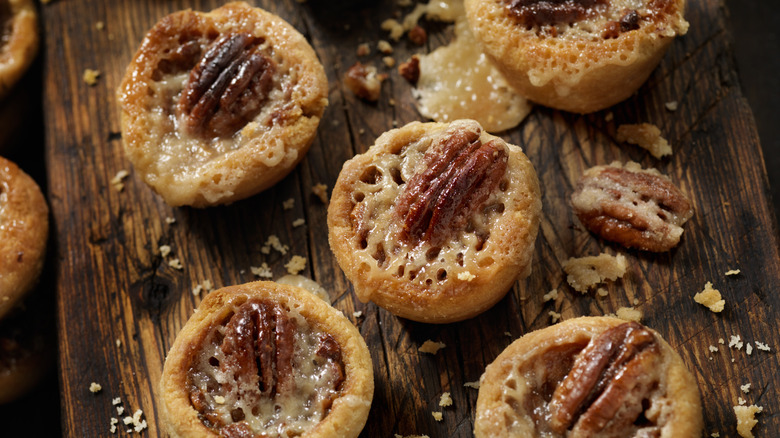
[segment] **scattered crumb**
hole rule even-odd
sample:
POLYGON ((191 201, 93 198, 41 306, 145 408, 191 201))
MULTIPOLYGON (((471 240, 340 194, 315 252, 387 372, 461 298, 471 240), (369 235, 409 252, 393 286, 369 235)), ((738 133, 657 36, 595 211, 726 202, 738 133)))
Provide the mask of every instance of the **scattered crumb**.
POLYGON ((741 391, 746 394, 749 393, 751 387, 751 383, 747 383, 745 384, 740 386, 741 391))
POLYGON ((737 275, 741 273, 741 270, 737 269, 733 270, 730 270, 725 273, 726 276, 730 276, 737 275))
POLYGON ((459 272, 457 275, 458 280, 470 282, 471 281, 477 277, 473 274, 469 272, 471 271, 465 270, 467 271, 459 272))
POLYGON ((738 335, 732 335, 728 344, 729 348, 734 348, 735 346, 737 350, 741 350, 743 343, 740 336, 738 335))
POLYGON ((749 343, 747 343, 746 346, 746 354, 748 355, 752 355, 753 348, 751 344, 749 343))
POLYGON ((199 284, 197 284, 192 290, 192 294, 195 296, 199 296, 203 290, 203 286, 199 284))
POLYGON ((771 349, 768 345, 758 341, 755 341, 756 347, 759 350, 769 352, 771 351, 771 349))
POLYGON ((121 404, 121 398, 119 397, 112 399, 112 405, 116 406, 117 405, 121 404))
POLYGON ((168 261, 168 265, 173 268, 179 270, 183 270, 183 266, 179 258, 175 258, 168 261))
POLYGON ((294 255, 288 263, 284 265, 287 269, 288 273, 293 275, 297 274, 305 269, 307 260, 303 257, 298 255, 294 255))
POLYGON ((433 418, 437 421, 441 421, 443 420, 443 416, 442 412, 438 411, 434 411, 433 413, 432 411, 433 418))
POLYGON ((617 310, 616 315, 619 318, 627 321, 640 322, 643 315, 641 311, 637 309, 630 307, 622 307, 617 310))
POLYGON ((510 332, 506 331, 505 333, 504 331, 504 335, 510 338, 514 337, 513 336, 510 332))
POLYGON ((160 253, 163 258, 167 257, 171 252, 172 250, 170 246, 168 245, 161 245, 159 248, 160 253))
POLYGON ((370 65, 364 65, 358 61, 348 69, 344 77, 344 83, 351 92, 359 98, 371 102, 375 102, 379 99, 381 92, 381 88, 383 81, 387 78, 387 74, 378 74, 376 66, 370 65))
POLYGON ((724 345, 725 345, 725 342, 723 338, 719 338, 718 341, 719 344, 724 345))
POLYGON ((361 56, 365 56, 369 54, 370 54, 370 47, 368 43, 362 43, 360 44, 359 44, 356 50, 356 55, 360 57, 361 56))
POLYGON ((453 402, 451 396, 452 395, 448 392, 444 392, 441 396, 439 403, 439 406, 443 407, 447 407, 451 406, 453 402))
POLYGON ((275 235, 270 235, 265 243, 261 249, 262 254, 269 254, 271 248, 272 248, 281 254, 286 255, 290 247, 282 244, 279 238, 275 235))
POLYGON ((720 436, 721 435, 717 432, 715 432, 711 434, 711 437, 714 438, 719 438, 720 436))
POLYGON ((377 47, 378 51, 384 54, 389 54, 393 53, 393 49, 391 45, 388 41, 384 40, 380 40, 377 45, 377 47))
POLYGON ((89 391, 93 393, 97 393, 101 391, 102 390, 102 386, 99 384, 95 382, 92 382, 89 387, 89 391))
POLYGON ((85 69, 83 73, 83 81, 90 86, 96 85, 98 81, 98 78, 101 74, 99 70, 85 69))
POLYGON ((746 399, 745 401, 742 397, 738 397, 738 404, 741 405, 745 405, 746 403, 746 399))
POLYGON ((124 186, 123 180, 129 176, 129 172, 123 169, 119 171, 110 182, 116 191, 119 192, 123 191, 124 186))
POLYGON ((717 346, 711 345, 708 348, 711 353, 715 353, 719 351, 719 348, 717 346))
POLYGON ((596 293, 597 295, 602 297, 606 297, 609 293, 607 289, 602 287, 598 287, 600 288, 597 288, 596 293))
POLYGON ((362 311, 356 311, 354 312, 353 313, 353 317, 356 319, 362 317, 363 313, 362 311))
POLYGON ((97 21, 95 24, 95 29, 98 30, 103 30, 105 27, 105 23, 102 21, 97 21))
POLYGON ((614 119, 614 115, 613 112, 609 111, 605 116, 605 121, 609 122, 613 120, 614 119))
POLYGON ((165 220, 166 224, 171 225, 176 223, 176 219, 173 217, 166 217, 165 220))
POLYGON ((125 407, 119 406, 116 407, 117 415, 121 416, 124 412, 124 408, 125 407))
POLYGON ((252 274, 258 277, 270 279, 273 278, 273 274, 269 267, 264 261, 260 267, 250 266, 250 270, 252 274))
POLYGON ((549 313, 548 313, 551 317, 551 322, 554 324, 561 320, 561 314, 554 311, 549 311, 549 313))
POLYGON ((382 58, 383 63, 386 67, 391 68, 395 66, 396 62, 396 61, 393 57, 389 56, 386 56, 382 58))
POLYGON ((567 281, 575 290, 585 294, 588 289, 607 280, 613 281, 624 276, 627 268, 627 262, 625 257, 621 254, 614 256, 604 253, 597 256, 589 256, 578 258, 571 258, 563 263, 563 269, 568 274, 567 281))
POLYGON ((411 42, 416 45, 420 46, 424 45, 427 41, 427 33, 423 27, 416 25, 410 29, 408 33, 408 37, 411 42))
POLYGON ((670 101, 665 103, 665 106, 667 110, 672 111, 672 112, 677 110, 678 108, 678 102, 676 101, 670 101))
POLYGON ((725 305, 725 300, 723 300, 719 291, 712 288, 711 282, 707 282, 702 292, 695 294, 694 301, 707 307, 713 312, 718 313, 724 309, 725 305))
MULTIPOLYGON (((147 424, 146 420, 142 420, 143 412, 140 408, 134 414, 131 419, 131 423, 133 424, 135 432, 140 432, 147 428, 147 424)), ((126 416, 124 423, 128 425, 127 418, 131 418, 126 416)))
POLYGON ((426 340, 417 350, 423 353, 435 354, 441 349, 445 348, 447 346, 443 343, 439 342, 435 342, 431 340, 426 340))
POLYGON ((398 41, 404 32, 404 27, 397 20, 393 19, 386 19, 380 24, 381 29, 390 32, 389 36, 393 41, 398 41))
POLYGON ((633 305, 635 305, 635 306, 639 304, 639 300, 636 298, 635 297, 632 301, 633 305))
POLYGON ((295 199, 294 198, 290 198, 282 202, 283 211, 284 210, 288 210, 293 209, 295 201, 295 199))
POLYGON ((753 438, 754 436, 752 432, 753 427, 759 422, 755 418, 755 414, 763 411, 763 407, 754 405, 748 406, 734 406, 734 410, 738 421, 737 427, 737 431, 740 436, 744 438, 753 438))
POLYGON ((112 417, 110 420, 110 433, 115 434, 117 430, 117 426, 116 426, 119 422, 120 421, 116 418, 112 417))
POLYGON ((546 302, 552 300, 556 300, 558 297, 558 292, 557 288, 553 289, 543 296, 543 302, 546 302))
POLYGON ((467 387, 475 389, 479 389, 480 387, 480 382, 478 381, 474 381, 472 382, 468 382, 464 383, 464 387, 467 387))
POLYGON ((626 142, 637 145, 647 150, 656 158, 660 158, 672 154, 672 149, 667 140, 662 137, 660 130, 656 125, 646 123, 640 124, 630 124, 622 125, 618 127, 616 139, 620 142, 626 142))
POLYGON ((225 399, 223 396, 217 395, 215 396, 214 397, 214 401, 218 404, 223 404, 225 403, 225 399))
POLYGON ((115 341, 115 344, 117 348, 120 348, 122 344, 121 340, 117 338, 115 341))
POLYGON ((316 183, 312 188, 312 193, 318 197, 323 204, 327 205, 329 201, 327 193, 327 185, 320 183, 316 183))
POLYGON ((302 218, 298 218, 292 222, 292 225, 294 228, 302 226, 305 224, 305 220, 302 218))

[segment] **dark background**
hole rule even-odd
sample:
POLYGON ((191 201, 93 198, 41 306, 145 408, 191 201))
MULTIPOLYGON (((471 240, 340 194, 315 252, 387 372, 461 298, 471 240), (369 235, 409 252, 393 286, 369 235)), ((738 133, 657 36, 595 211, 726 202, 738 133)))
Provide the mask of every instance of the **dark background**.
MULTIPOLYGON (((734 55, 743 92, 753 110, 762 145, 775 216, 780 215, 780 47, 778 40, 780 25, 780 15, 775 1, 759 0, 725 0, 734 55)), ((16 98, 11 113, 25 116, 18 122, 14 122, 15 131, 2 139, 5 144, 0 145, 0 154, 16 162, 36 179, 42 187, 46 187, 45 165, 44 161, 42 115, 40 89, 42 64, 38 60, 21 85, 33 93, 16 98)), ((55 368, 52 363, 50 375, 33 393, 15 403, 0 406, 0 422, 3 426, 2 436, 51 437, 61 435, 58 388, 55 368)), ((41 287, 50 290, 44 277, 41 287)), ((8 117, 9 112, 1 112, 0 117, 8 117)), ((1 106, 8 106, 11 95, 1 106)), ((780 236, 776 225, 774 234, 780 236)), ((51 269, 52 263, 48 263, 47 269, 51 269)))

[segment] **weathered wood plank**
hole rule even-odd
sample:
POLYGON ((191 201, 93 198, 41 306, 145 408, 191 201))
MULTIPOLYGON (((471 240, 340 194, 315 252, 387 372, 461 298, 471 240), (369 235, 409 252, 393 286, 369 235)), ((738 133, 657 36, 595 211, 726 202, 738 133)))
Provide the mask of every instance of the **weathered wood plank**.
MULTIPOLYGON (((105 435, 116 412, 110 398, 121 397, 126 411, 144 410, 151 436, 160 436, 157 386, 164 357, 174 337, 201 299, 190 290, 206 279, 219 286, 253 280, 249 267, 267 262, 279 278, 292 253, 308 257, 305 272, 329 290, 336 306, 357 323, 371 350, 376 380, 374 404, 363 437, 422 434, 434 437, 471 437, 477 391, 462 385, 478 379, 485 367, 513 338, 550 324, 549 311, 561 312, 564 318, 611 313, 620 307, 635 305, 644 312, 644 322, 665 335, 698 378, 703 397, 707 431, 733 435, 736 420, 731 409, 739 396, 766 408, 755 431, 761 436, 780 428, 778 385, 778 296, 773 293, 780 285, 780 259, 767 200, 767 181, 753 119, 737 84, 719 1, 689 2, 690 34, 676 40, 664 61, 635 97, 606 111, 582 117, 537 107, 522 125, 503 136, 522 146, 536 167, 543 187, 543 216, 531 278, 518 283, 499 305, 472 320, 437 327, 401 320, 371 304, 360 303, 328 250, 325 207, 310 191, 317 182, 332 187, 344 160, 367 149, 381 132, 417 119, 408 86, 393 69, 384 69, 375 42, 385 36, 376 25, 397 10, 391 2, 256 2, 291 22, 308 37, 324 64, 330 84, 329 105, 312 148, 300 166, 271 190, 229 206, 203 210, 170 208, 132 173, 123 192, 115 192, 109 182, 120 169, 132 169, 123 156, 114 91, 145 32, 163 15, 185 7, 206 10, 218 5, 216 1, 80 1, 50 3, 43 11, 46 34, 44 93, 49 191, 55 223, 57 260, 56 270, 64 433, 69 436, 105 435), (677 250, 658 255, 629 251, 600 241, 583 229, 568 207, 568 197, 585 168, 617 159, 638 161, 667 173, 692 197, 696 211, 677 250), (627 277, 608 286, 609 296, 582 295, 567 288, 560 264, 568 258, 605 251, 626 253, 632 263, 627 277), (378 104, 363 103, 345 90, 339 78, 358 59, 354 51, 360 42, 371 42, 373 54, 360 60, 373 63, 390 75, 378 104), (618 145, 614 139, 617 125, 648 121, 658 125, 676 149, 673 157, 659 161, 634 146, 618 145), (725 312, 714 315, 691 299, 710 280, 728 300, 725 312), (768 342, 773 352, 754 351, 752 355, 720 346, 720 353, 710 354, 707 347, 735 334, 747 342, 768 342), (289 254, 263 254, 260 249, 272 233, 290 247, 289 254), (444 391, 452 393, 454 403, 437 423, 431 415, 444 391), (429 338, 448 345, 436 355, 420 354, 416 348, 429 338), (80 79, 85 67, 101 70, 99 83, 91 88, 80 79), (558 301, 544 303, 541 296, 555 287, 562 291, 558 301), (180 257, 185 269, 179 272, 166 263, 172 257, 180 257), (87 389, 93 380, 103 385, 103 392, 93 396, 87 389), (163 260, 158 248, 170 244, 174 254, 163 260), (663 103, 674 100, 681 104, 676 112, 666 111, 663 103), (294 209, 282 210, 281 202, 294 197, 294 209), (726 278, 724 272, 741 268, 740 276, 726 278), (751 393, 741 393, 739 385, 753 383, 751 393), (304 217, 306 226, 293 228, 291 222, 304 217), (96 21, 105 21, 105 30, 95 29, 96 21), (604 121, 611 110, 615 120, 604 121)), ((434 24, 427 49, 404 42, 394 45, 397 62, 443 43, 451 33, 434 24)))

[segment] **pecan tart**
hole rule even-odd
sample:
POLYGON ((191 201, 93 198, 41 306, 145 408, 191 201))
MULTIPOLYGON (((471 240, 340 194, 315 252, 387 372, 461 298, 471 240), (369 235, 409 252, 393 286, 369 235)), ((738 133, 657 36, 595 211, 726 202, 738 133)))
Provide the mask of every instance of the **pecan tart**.
POLYGON ((609 317, 579 317, 527 334, 510 345, 489 365, 481 379, 475 424, 475 437, 506 437, 513 436, 554 438, 559 437, 663 437, 694 438, 700 436, 703 422, 700 398, 696 380, 685 367, 680 357, 659 334, 637 323, 609 317))
POLYGON ((166 16, 149 31, 131 63, 117 92, 122 112, 122 131, 126 154, 141 177, 172 206, 187 205, 198 207, 230 203, 265 190, 288 174, 308 150, 327 103, 327 79, 314 51, 301 34, 278 16, 236 1, 207 13, 185 10, 166 16))
POLYGON ((465 0, 465 6, 471 29, 486 51, 516 90, 529 99, 546 106, 579 113, 593 112, 613 105, 629 97, 642 85, 662 58, 668 46, 676 35, 685 35, 689 25, 682 16, 686 0, 465 0))
POLYGON ((596 166, 588 169, 581 178, 576 189, 571 198, 571 204, 580 221, 592 232, 607 240, 619 243, 626 247, 655 252, 669 251, 679 243, 683 230, 682 225, 693 216, 694 210, 690 201, 681 190, 674 185, 669 178, 655 169, 642 169, 637 162, 627 162, 624 166, 619 162, 614 162, 607 166, 596 166))
POLYGON ((43 267, 48 236, 48 206, 38 186, 32 178, 21 170, 15 163, 0 157, 0 320, 36 285, 43 267))
POLYGON ((162 410, 167 431, 173 437, 357 437, 365 424, 373 396, 373 371, 368 349, 358 331, 343 314, 304 289, 270 282, 255 282, 220 289, 207 296, 176 338, 165 362, 161 383, 162 410))
POLYGON ((346 162, 334 187, 328 212, 329 242, 339 264, 353 284, 358 298, 363 301, 370 300, 399 316, 421 322, 442 323, 466 319, 484 311, 503 297, 515 280, 529 276, 541 205, 538 180, 532 165, 520 148, 487 133, 474 120, 458 120, 449 124, 415 122, 382 134, 367 152, 346 162))
POLYGON ((38 49, 39 42, 37 14, 33 0, 5 0, 0 2, 0 23, 2 35, 0 50, 0 98, 5 97, 22 76, 34 59, 38 49))

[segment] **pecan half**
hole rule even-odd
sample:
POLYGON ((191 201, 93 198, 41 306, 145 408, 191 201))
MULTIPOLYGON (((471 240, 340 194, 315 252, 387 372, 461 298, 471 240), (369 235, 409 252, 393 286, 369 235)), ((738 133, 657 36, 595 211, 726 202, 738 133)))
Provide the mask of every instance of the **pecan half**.
POLYGON ((471 214, 481 208, 488 197, 497 187, 506 170, 508 158, 507 151, 494 140, 483 144, 479 139, 479 133, 468 130, 459 130, 430 147, 426 152, 423 159, 426 165, 425 170, 414 175, 406 184, 398 199, 395 214, 403 222, 399 238, 403 241, 413 245, 423 242, 431 242, 435 244, 466 225, 471 214))
POLYGON ((572 206, 580 221, 591 231, 605 239, 619 243, 625 246, 655 252, 667 251, 677 245, 683 231, 682 226, 693 214, 693 209, 689 200, 669 179, 653 169, 643 170, 635 163, 629 163, 624 167, 617 165, 597 166, 586 171, 571 199, 572 206))
POLYGON ((659 347, 654 335, 638 323, 630 322, 613 327, 592 340, 577 357, 571 370, 555 391, 549 404, 551 429, 558 433, 570 432, 565 436, 584 437, 605 434, 600 436, 611 436, 615 432, 621 432, 627 435, 647 407, 643 404, 658 383, 656 368, 660 357, 659 347))
POLYGON ((604 8, 609 5, 607 0, 505 0, 506 5, 510 14, 520 21, 524 25, 529 27, 570 23, 581 20, 594 14, 599 10, 604 8))
POLYGON ((265 41, 248 33, 237 33, 225 35, 213 42, 190 72, 189 79, 181 94, 177 108, 178 115, 183 121, 184 128, 191 133, 205 135, 228 136, 244 125, 260 112, 273 85, 273 76, 276 70, 274 62, 257 49, 265 41))
MULTIPOLYGON (((259 406, 262 398, 277 399, 298 391, 294 378, 296 333, 299 329, 283 307, 263 300, 250 300, 240 306, 225 324, 224 333, 214 338, 222 354, 221 359, 211 358, 209 364, 218 369, 221 383, 212 378, 205 389, 192 386, 189 398, 204 424, 219 431, 224 436, 242 437, 251 431, 244 421, 247 414, 240 407, 229 411, 233 423, 226 425, 208 401, 210 391, 212 396, 229 393, 246 406, 259 406)), ((330 335, 322 334, 318 337, 319 344, 312 360, 320 367, 332 367, 328 389, 338 391, 345 378, 340 346, 330 335)), ((326 411, 334 400, 327 397, 321 401, 326 411)), ((192 370, 197 373, 204 374, 202 369, 192 370)))

